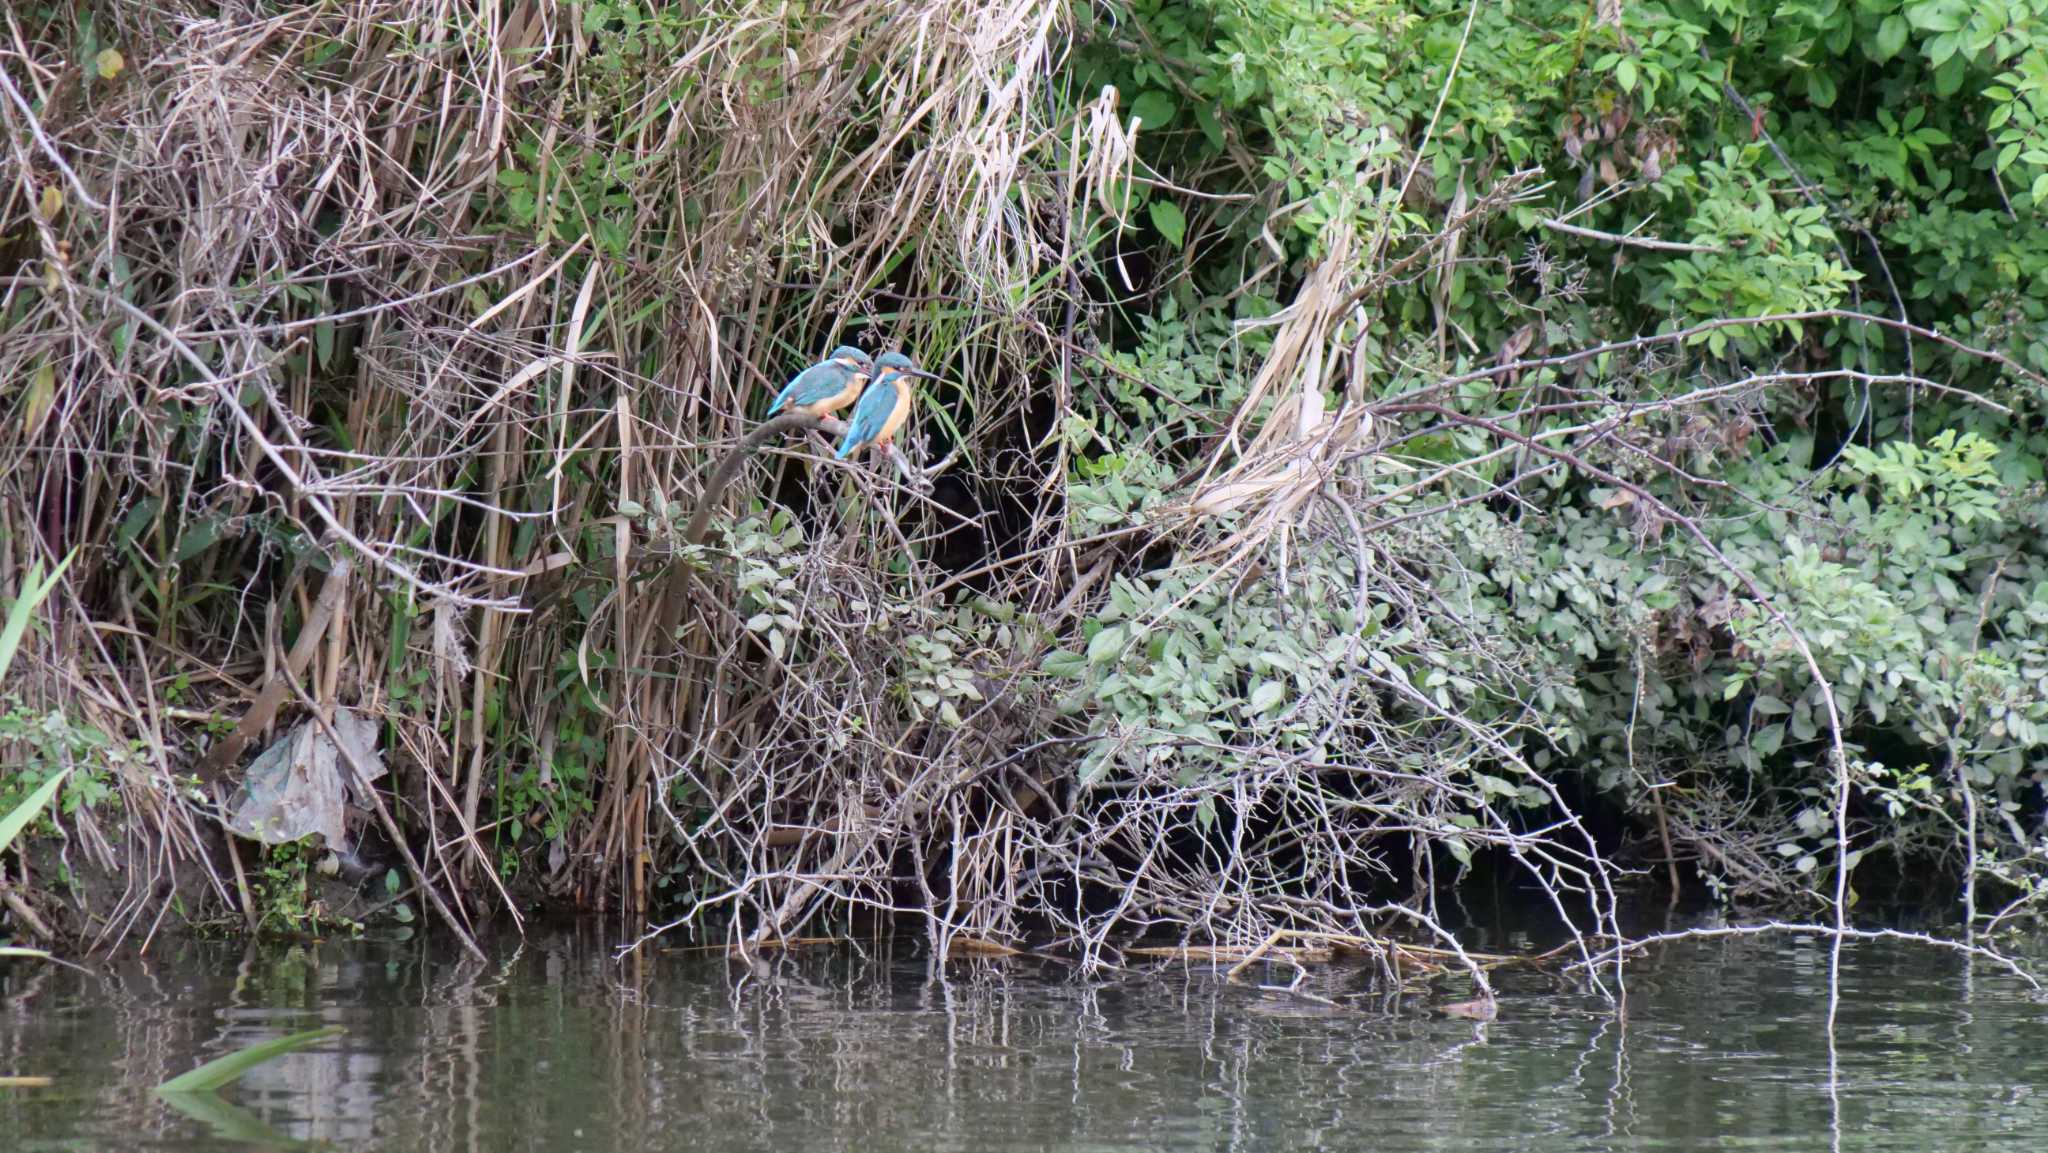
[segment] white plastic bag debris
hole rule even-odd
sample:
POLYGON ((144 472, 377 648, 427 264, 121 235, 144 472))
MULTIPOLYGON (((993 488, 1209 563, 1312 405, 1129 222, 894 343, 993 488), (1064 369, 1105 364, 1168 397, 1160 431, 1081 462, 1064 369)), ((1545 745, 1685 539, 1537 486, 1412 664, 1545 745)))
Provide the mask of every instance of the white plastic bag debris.
MULTIPOLYGON (((352 764, 314 720, 302 722, 256 757, 245 774, 230 827, 237 834, 269 844, 288 843, 318 832, 329 849, 346 854, 352 847, 347 837, 345 818, 352 764)), ((386 771, 376 748, 377 724, 344 708, 338 709, 331 725, 365 774, 355 787, 363 791, 386 771)))

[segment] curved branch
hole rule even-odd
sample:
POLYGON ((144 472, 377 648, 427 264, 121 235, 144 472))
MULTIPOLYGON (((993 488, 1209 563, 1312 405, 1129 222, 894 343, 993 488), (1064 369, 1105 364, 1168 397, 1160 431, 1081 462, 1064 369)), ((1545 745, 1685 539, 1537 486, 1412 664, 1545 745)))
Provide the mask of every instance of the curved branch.
POLYGON ((774 417, 753 429, 719 461, 699 497, 696 508, 684 531, 683 544, 687 546, 699 544, 708 528, 710 519, 723 495, 745 462, 770 442, 791 431, 803 430, 820 431, 836 437, 846 432, 847 424, 834 418, 814 416, 806 413, 788 412, 774 417))

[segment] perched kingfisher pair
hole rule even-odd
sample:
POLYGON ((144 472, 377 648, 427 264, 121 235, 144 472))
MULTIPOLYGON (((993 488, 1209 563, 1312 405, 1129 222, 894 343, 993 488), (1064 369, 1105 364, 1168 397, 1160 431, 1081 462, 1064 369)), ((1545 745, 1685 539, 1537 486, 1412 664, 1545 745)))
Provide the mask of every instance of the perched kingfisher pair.
POLYGON ((865 446, 888 447, 907 420, 912 404, 912 377, 922 375, 910 358, 894 351, 875 358, 852 346, 836 347, 828 358, 802 371, 779 392, 767 414, 772 417, 786 410, 821 417, 829 416, 851 404, 855 405, 847 433, 835 456, 843 460, 865 446))

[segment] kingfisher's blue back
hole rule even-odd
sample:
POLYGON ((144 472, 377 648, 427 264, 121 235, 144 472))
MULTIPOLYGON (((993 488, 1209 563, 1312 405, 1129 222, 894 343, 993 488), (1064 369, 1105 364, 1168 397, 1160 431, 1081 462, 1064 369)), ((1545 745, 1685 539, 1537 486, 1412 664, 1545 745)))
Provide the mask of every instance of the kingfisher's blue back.
POLYGON ((838 459, 845 459, 858 449, 874 442, 881 432, 899 401, 895 374, 884 372, 866 389, 855 407, 847 435, 836 453, 838 459))
POLYGON ((803 370, 778 393, 767 414, 772 417, 787 408, 808 411, 817 416, 827 415, 853 401, 859 382, 872 374, 873 364, 867 354, 856 347, 843 345, 834 349, 828 358, 803 370))

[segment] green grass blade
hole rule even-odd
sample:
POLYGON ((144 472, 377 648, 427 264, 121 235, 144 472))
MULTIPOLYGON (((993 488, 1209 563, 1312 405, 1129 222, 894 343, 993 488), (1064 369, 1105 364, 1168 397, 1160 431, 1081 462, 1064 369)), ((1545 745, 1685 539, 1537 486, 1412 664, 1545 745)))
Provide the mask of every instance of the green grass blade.
POLYGON ((165 1092, 160 1095, 172 1107, 187 1117, 206 1125, 221 1140, 274 1149, 307 1149, 316 1147, 315 1143, 287 1137, 265 1123, 248 1110, 212 1093, 187 1093, 165 1092))
POLYGON ((18 946, 0 946, 0 958, 21 957, 43 959, 53 959, 50 954, 43 950, 18 946))
POLYGON ((42 577, 40 561, 31 565, 23 579, 21 593, 9 609, 4 625, 0 627, 0 677, 4 677, 10 668, 22 637, 43 601, 67 569, 72 557, 68 555, 46 579, 42 577))
POLYGON ((340 1026, 330 1026, 260 1042, 219 1058, 158 1086, 157 1092, 165 1094, 206 1092, 216 1090, 232 1082, 257 1066, 275 1058, 342 1034, 347 1030, 340 1026))
POLYGON ((67 771, 59 771, 46 780, 37 790, 0 819, 0 853, 4 853, 18 834, 37 817, 54 796, 62 783, 67 771))

